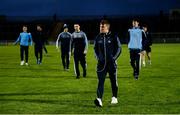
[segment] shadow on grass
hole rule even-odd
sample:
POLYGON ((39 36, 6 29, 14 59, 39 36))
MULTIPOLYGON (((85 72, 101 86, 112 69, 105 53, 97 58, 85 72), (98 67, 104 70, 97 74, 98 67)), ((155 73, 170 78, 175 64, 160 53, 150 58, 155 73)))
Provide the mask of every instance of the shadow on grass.
POLYGON ((172 75, 160 76, 156 76, 153 75, 149 76, 143 76, 141 77, 147 78, 160 79, 166 79, 179 78, 179 76, 177 75, 172 75))
MULTIPOLYGON (((72 100, 68 99, 53 99, 55 100, 50 99, 46 100, 48 99, 0 99, 0 102, 25 102, 30 103, 45 104, 51 104, 66 105, 71 107, 73 106, 89 108, 89 107, 94 108, 98 108, 94 105, 93 100, 89 99, 70 99, 72 100)), ((178 105, 180 102, 180 101, 177 101, 173 102, 164 102, 148 103, 142 103, 138 105, 140 106, 168 106, 166 105, 171 106, 178 105)), ((128 103, 124 104, 120 104, 122 106, 137 106, 137 104, 135 103, 126 104, 128 103)), ((117 105, 116 105, 109 104, 105 106, 110 109, 111 108, 116 108, 119 104, 117 105)))
POLYGON ((51 76, 45 75, 31 75, 33 76, 25 75, 18 75, 20 76, 8 75, 10 76, 5 76, 3 77, 8 77, 21 78, 30 78, 28 79, 37 78, 45 78, 43 79, 51 78, 64 79, 74 79, 77 77, 73 76, 66 76, 58 75, 54 76, 50 75, 51 76))
POLYGON ((82 95, 86 94, 86 95, 94 93, 92 94, 96 93, 92 91, 65 91, 63 92, 49 92, 35 93, 0 93, 0 96, 33 96, 37 95, 35 96, 40 95, 71 95, 82 94, 82 95))
POLYGON ((0 69, 3 70, 14 70, 12 69, 17 70, 17 68, 30 71, 37 72, 46 72, 51 71, 62 72, 66 72, 58 68, 53 69, 55 68, 47 68, 41 67, 41 69, 39 64, 39 68, 37 65, 37 67, 33 65, 33 68, 30 64, 29 66, 25 66, 11 67, 1 67, 0 69))
POLYGON ((31 103, 46 104, 53 104, 66 105, 73 106, 71 105, 80 106, 87 107, 91 107, 95 108, 95 107, 92 102, 94 101, 90 100, 51 100, 37 99, 0 99, 0 101, 5 102, 26 102, 31 103), (91 103, 93 104, 88 104, 91 103))
POLYGON ((75 92, 55 92, 51 93, 53 92, 47 93, 14 93, 0 94, 0 102, 26 102, 30 103, 47 104, 53 104, 66 105, 70 106, 74 105, 76 106, 91 107, 95 108, 94 103, 93 105, 93 100, 89 99, 81 99, 80 96, 76 99, 52 99, 54 100, 50 99, 23 99, 25 98, 19 99, 4 99, 1 97, 6 96, 6 97, 9 96, 37 96, 48 95, 46 96, 53 95, 57 95, 62 96, 60 95, 65 95, 69 94, 73 96, 73 95, 77 97, 76 94, 84 95, 87 94, 85 95, 89 95, 96 92, 86 91, 77 91, 75 92))
POLYGON ((27 78, 31 79, 32 78, 45 78, 43 79, 51 78, 64 79, 65 80, 66 79, 77 80, 81 80, 90 79, 97 80, 97 77, 88 75, 88 76, 84 78, 85 77, 80 76, 80 79, 76 79, 76 77, 73 73, 72 75, 68 73, 68 74, 61 75, 63 74, 57 75, 50 75, 52 74, 46 75, 18 75, 14 76, 16 75, 10 75, 4 76, 2 77, 7 77, 22 78, 27 78))

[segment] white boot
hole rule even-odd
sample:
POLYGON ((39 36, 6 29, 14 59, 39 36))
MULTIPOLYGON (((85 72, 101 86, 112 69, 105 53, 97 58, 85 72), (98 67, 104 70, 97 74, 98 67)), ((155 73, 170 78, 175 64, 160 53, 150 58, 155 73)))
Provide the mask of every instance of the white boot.
POLYGON ((24 65, 24 61, 22 61, 21 60, 20 65, 24 65))
POLYGON ((148 64, 151 65, 151 60, 148 60, 148 64))
POLYGON ((102 100, 100 98, 96 98, 94 101, 95 105, 99 107, 102 107, 102 100))
POLYGON ((147 66, 146 65, 145 61, 143 61, 143 67, 147 66))
POLYGON ((116 97, 112 97, 111 104, 117 104, 118 102, 118 101, 116 97))

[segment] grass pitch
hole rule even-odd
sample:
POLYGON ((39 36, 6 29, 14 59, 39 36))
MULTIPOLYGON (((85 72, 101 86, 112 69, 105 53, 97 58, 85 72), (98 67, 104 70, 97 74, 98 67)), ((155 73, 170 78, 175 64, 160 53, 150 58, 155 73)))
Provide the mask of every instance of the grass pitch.
POLYGON ((20 66, 20 61, 19 46, 0 46, 0 113, 3 114, 7 113, 9 114, 13 113, 20 114, 18 113, 27 114, 55 114, 60 113, 89 114, 93 113, 100 114, 129 114, 133 113, 137 114, 144 113, 156 113, 160 114, 171 113, 180 113, 180 52, 180 44, 154 44, 152 48, 152 64, 142 68, 139 80, 135 81, 132 75, 132 68, 130 67, 128 50, 126 45, 123 45, 123 50, 121 55, 118 60, 118 82, 119 86, 118 99, 119 103, 116 105, 110 105, 111 97, 111 91, 110 82, 107 75, 105 83, 105 88, 103 100, 103 107, 99 108, 95 107, 93 101, 96 96, 97 81, 96 70, 96 62, 92 45, 90 45, 87 57, 87 62, 88 66, 87 71, 87 78, 75 79, 73 64, 73 58, 71 57, 70 69, 69 73, 63 70, 60 58, 60 54, 55 48, 55 46, 47 46, 49 53, 44 55, 43 61, 42 65, 37 65, 34 54, 34 48, 30 46, 29 66, 20 66))

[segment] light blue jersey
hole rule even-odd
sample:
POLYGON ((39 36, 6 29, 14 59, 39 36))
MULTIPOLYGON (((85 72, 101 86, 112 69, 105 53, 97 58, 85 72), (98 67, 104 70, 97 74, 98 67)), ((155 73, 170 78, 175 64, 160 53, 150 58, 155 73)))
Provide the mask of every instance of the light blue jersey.
POLYGON ((142 30, 139 28, 133 28, 128 30, 130 36, 130 40, 128 44, 128 48, 131 49, 142 49, 142 30))
POLYGON ((18 38, 15 43, 15 44, 19 42, 20 42, 20 45, 25 46, 33 45, 32 44, 32 37, 31 33, 23 32, 21 33, 20 34, 18 38))

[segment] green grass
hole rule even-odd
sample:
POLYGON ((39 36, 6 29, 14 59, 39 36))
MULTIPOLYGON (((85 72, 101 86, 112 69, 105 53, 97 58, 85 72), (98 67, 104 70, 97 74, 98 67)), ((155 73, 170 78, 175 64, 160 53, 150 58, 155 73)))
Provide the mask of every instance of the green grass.
POLYGON ((87 57, 88 70, 87 71, 87 78, 80 78, 79 80, 75 79, 73 64, 73 57, 71 60, 70 71, 68 72, 63 71, 59 53, 55 50, 55 46, 48 46, 49 55, 44 55, 43 64, 41 65, 36 65, 33 46, 30 50, 29 62, 30 66, 20 66, 19 46, 0 46, 0 113, 3 114, 7 113, 9 114, 13 113, 20 114, 18 113, 29 114, 40 114, 71 113, 82 114, 87 113, 106 114, 111 114, 118 113, 116 114, 137 113, 135 114, 144 113, 158 113, 162 114, 169 113, 180 113, 180 49, 180 44, 154 44, 152 50, 152 65, 141 69, 140 78, 137 82, 133 79, 132 72, 129 61, 129 53, 126 45, 123 45, 123 50, 121 55, 118 60, 118 80, 119 88, 118 97, 119 103, 116 105, 110 105, 111 97, 111 89, 108 77, 105 82, 105 90, 103 100, 103 107, 99 108, 95 107, 93 101, 96 96, 97 79, 96 72, 96 62, 93 51, 93 46, 90 45, 87 57))

